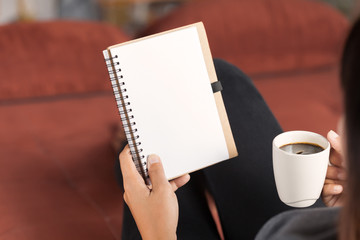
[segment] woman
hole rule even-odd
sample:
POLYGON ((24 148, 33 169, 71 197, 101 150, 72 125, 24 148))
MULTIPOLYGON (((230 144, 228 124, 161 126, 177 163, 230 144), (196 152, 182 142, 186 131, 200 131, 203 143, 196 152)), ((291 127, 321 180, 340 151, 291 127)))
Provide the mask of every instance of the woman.
MULTIPOLYGON (((226 239, 252 239, 265 221, 276 214, 284 212, 269 221, 256 236, 257 239, 332 239, 352 240, 360 239, 360 147, 360 95, 358 91, 360 87, 360 19, 354 25, 347 41, 342 60, 342 72, 341 76, 344 93, 345 116, 339 126, 340 137, 331 130, 327 136, 332 146, 330 162, 323 191, 323 201, 328 208, 323 208, 289 211, 283 212, 288 209, 277 200, 271 165, 271 141, 281 130, 247 77, 238 70, 222 61, 215 61, 217 73, 224 86, 223 93, 235 139, 240 154, 239 159, 235 158, 193 174, 191 181, 183 187, 189 180, 189 174, 169 182, 165 179, 160 158, 154 155, 148 157, 149 173, 153 185, 151 190, 147 187, 135 168, 127 147, 120 153, 120 163, 123 175, 124 199, 128 205, 143 239, 218 239, 214 225, 204 207, 203 186, 212 194, 216 202, 224 233, 226 239), (196 220, 190 218, 189 222, 182 220, 194 215, 196 220)), ((125 225, 129 218, 129 212, 125 209, 124 223, 125 239, 138 238, 140 235, 126 235, 136 230, 135 222, 125 225)), ((315 206, 322 206, 321 201, 315 206)))

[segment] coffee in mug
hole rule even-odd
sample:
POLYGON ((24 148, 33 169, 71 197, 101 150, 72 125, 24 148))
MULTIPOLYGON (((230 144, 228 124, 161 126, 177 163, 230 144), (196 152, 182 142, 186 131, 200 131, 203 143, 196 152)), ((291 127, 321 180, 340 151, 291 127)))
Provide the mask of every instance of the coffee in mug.
POLYGON ((305 143, 292 143, 286 144, 280 147, 280 149, 286 152, 301 155, 305 155, 312 154, 320 152, 324 150, 324 148, 317 144, 313 143, 309 143, 303 142, 305 143))

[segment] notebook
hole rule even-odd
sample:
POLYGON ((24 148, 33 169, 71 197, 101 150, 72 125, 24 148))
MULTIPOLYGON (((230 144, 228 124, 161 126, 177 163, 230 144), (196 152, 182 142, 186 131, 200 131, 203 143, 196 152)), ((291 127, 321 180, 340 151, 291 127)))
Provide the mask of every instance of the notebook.
POLYGON ((180 28, 108 47, 103 53, 107 66, 118 109, 134 162, 140 174, 148 183, 147 157, 151 154, 158 154, 162 161, 166 176, 169 180, 237 156, 237 151, 222 98, 221 91, 212 91, 221 88, 217 79, 205 31, 202 22, 180 28))

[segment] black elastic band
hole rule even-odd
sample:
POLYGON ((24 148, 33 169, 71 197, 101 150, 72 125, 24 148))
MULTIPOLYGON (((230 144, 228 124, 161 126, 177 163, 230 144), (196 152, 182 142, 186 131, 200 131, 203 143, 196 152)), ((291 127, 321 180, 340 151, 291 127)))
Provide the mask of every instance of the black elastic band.
POLYGON ((219 92, 217 91, 222 91, 223 89, 222 85, 220 81, 218 81, 211 83, 211 84, 213 92, 214 93, 219 92))

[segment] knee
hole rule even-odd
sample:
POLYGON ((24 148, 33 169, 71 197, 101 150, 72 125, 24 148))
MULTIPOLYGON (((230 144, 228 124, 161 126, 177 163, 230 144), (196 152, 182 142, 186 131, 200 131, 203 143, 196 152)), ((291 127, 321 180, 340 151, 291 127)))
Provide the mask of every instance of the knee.
POLYGON ((214 64, 216 71, 217 74, 219 78, 223 78, 225 74, 225 76, 227 76, 232 75, 233 77, 235 76, 244 80, 251 83, 252 82, 251 80, 244 72, 234 65, 222 59, 214 59, 214 64))
POLYGON ((238 95, 238 94, 249 97, 254 98, 258 98, 262 100, 262 96, 261 96, 250 78, 242 71, 237 67, 223 60, 219 59, 214 59, 214 64, 216 71, 217 76, 219 81, 223 84, 223 94, 238 95))

